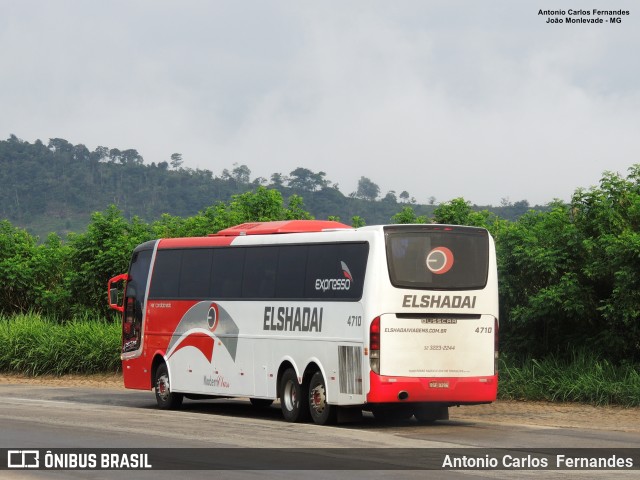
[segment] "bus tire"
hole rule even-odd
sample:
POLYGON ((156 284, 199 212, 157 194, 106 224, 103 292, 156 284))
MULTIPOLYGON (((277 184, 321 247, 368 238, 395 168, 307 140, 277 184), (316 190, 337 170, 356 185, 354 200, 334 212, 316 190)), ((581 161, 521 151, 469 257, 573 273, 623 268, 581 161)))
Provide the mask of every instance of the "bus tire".
POLYGON ((266 408, 272 405, 273 401, 273 400, 269 399, 255 398, 250 398, 250 402, 254 407, 259 408, 266 408))
POLYGON ((337 420, 337 407, 334 405, 329 405, 326 401, 326 386, 323 375, 319 370, 312 377, 309 384, 308 394, 310 415, 314 423, 321 425, 335 424, 337 420))
POLYGON ((154 385, 156 400, 159 408, 163 410, 173 410, 181 407, 183 400, 183 395, 179 393, 171 392, 168 369, 165 363, 161 363, 156 370, 154 381, 154 385))
POLYGON ((302 422, 308 420, 309 414, 308 398, 303 391, 302 385, 299 384, 295 370, 289 368, 282 375, 280 383, 280 399, 281 407, 284 419, 289 422, 302 422))

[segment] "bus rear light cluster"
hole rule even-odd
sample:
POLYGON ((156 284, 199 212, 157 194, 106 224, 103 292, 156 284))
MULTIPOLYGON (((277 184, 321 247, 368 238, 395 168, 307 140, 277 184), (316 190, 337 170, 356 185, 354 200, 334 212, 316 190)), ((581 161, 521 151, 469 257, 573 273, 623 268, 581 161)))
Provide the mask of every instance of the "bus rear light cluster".
POLYGON ((380 372, 380 317, 376 317, 372 322, 370 326, 369 348, 370 350, 370 365, 371 369, 374 373, 379 374, 380 372))
POLYGON ((496 317, 494 327, 495 325, 494 334, 494 375, 498 375, 499 359, 499 323, 496 317))

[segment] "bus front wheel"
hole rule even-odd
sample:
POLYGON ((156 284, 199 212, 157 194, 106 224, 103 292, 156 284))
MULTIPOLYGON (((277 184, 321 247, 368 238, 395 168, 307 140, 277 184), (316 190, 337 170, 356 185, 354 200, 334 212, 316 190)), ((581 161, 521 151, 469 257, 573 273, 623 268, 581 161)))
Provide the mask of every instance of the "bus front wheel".
POLYGON ((165 410, 171 410, 180 408, 183 400, 183 395, 178 393, 172 392, 170 388, 169 374, 166 364, 162 363, 156 370, 154 381, 155 394, 157 402, 159 408, 165 410))
POLYGON ((336 424, 337 416, 337 407, 334 405, 329 405, 326 400, 326 387, 323 375, 319 370, 313 375, 309 384, 309 392, 308 396, 309 400, 310 415, 314 423, 321 425, 336 424))
POLYGON ((301 422, 307 420, 309 416, 309 409, 307 396, 303 392, 302 386, 298 382, 297 376, 294 369, 289 368, 283 374, 280 383, 280 399, 282 412, 286 421, 291 422, 301 422))

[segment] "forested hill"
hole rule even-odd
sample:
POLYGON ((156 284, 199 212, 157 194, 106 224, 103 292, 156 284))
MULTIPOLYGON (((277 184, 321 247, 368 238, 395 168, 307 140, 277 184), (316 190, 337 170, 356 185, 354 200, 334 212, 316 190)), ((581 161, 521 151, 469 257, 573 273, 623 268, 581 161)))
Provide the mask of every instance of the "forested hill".
MULTIPOLYGON (((388 223, 391 217, 408 205, 412 206, 417 215, 431 215, 435 205, 417 205, 408 192, 381 194, 379 187, 366 177, 361 177, 357 191, 345 196, 322 172, 314 172, 302 166, 285 175, 275 172, 269 180, 262 178, 251 178, 251 170, 245 165, 234 165, 230 170, 223 167, 219 176, 208 170, 183 168, 181 155, 176 153, 166 162, 146 164, 136 149, 120 150, 116 148, 98 147, 92 152, 82 144, 74 145, 63 139, 52 139, 46 144, 39 140, 29 144, 13 135, 8 139, 0 142, 0 217, 41 236, 53 231, 64 234, 70 231, 82 231, 88 223, 91 212, 104 210, 108 205, 115 204, 128 218, 136 215, 148 221, 156 219, 164 213, 181 216, 190 216, 219 201, 229 201, 232 195, 251 190, 262 184, 280 190, 285 199, 296 193, 304 198, 304 208, 316 218, 338 217, 349 224, 354 216, 360 216, 367 224, 388 223)), ((497 207, 484 207, 505 218, 514 219, 529 209, 528 201, 522 201, 497 207)))

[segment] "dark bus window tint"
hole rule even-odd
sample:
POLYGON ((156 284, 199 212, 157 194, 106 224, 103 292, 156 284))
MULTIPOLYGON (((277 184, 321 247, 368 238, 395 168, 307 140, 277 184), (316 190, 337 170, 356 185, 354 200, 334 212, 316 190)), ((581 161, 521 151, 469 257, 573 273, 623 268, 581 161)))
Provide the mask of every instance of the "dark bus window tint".
POLYGON ((278 262, 278 272, 276 282, 275 297, 281 299, 287 299, 304 298, 305 277, 308 247, 303 245, 286 245, 279 247, 280 252, 278 262))
POLYGON ((368 244, 341 244, 338 246, 337 259, 340 269, 336 278, 345 278, 349 280, 348 284, 345 284, 346 289, 339 289, 335 291, 335 298, 344 298, 359 299, 362 295, 368 252, 368 244))
POLYGON ((152 252, 152 250, 143 250, 134 252, 129 269, 129 279, 126 286, 126 297, 134 297, 140 302, 144 302, 144 297, 146 293, 146 289, 152 252))
POLYGON ((398 228, 394 230, 389 229, 386 236, 387 258, 390 277, 393 285, 397 287, 421 289, 480 289, 486 285, 488 270, 489 242, 487 230, 454 228, 448 231, 435 231, 429 228, 408 230, 398 228))
POLYGON ((150 298, 171 298, 175 299, 179 297, 179 284, 182 254, 183 250, 158 250, 157 253, 152 275, 153 275, 152 282, 150 288, 150 298))
POLYGON ((179 298, 207 298, 210 291, 210 286, 211 266, 213 255, 212 249, 199 248, 195 249, 184 250, 182 258, 182 264, 180 272, 180 285, 179 298))
POLYGON ((320 245, 310 245, 309 249, 305 282, 305 298, 333 298, 336 285, 332 280, 337 279, 338 270, 337 265, 337 244, 324 244, 320 245))
POLYGON ((132 258, 129 269, 129 279, 126 285, 126 307, 123 325, 122 352, 124 353, 137 350, 140 345, 145 296, 148 279, 152 250, 146 249, 133 252, 132 258))
POLYGON ((255 247, 246 249, 244 276, 242 291, 243 298, 273 298, 275 293, 276 281, 276 274, 278 262, 278 247, 264 246, 266 247, 255 247))
POLYGON ((368 243, 355 243, 353 244, 328 244, 310 245, 309 250, 305 284, 305 298, 328 298, 359 299, 362 294, 368 249, 368 243))
POLYGON ((245 248, 216 248, 213 255, 212 278, 212 297, 221 299, 228 298, 241 298, 242 294, 242 284, 245 252, 245 248))

